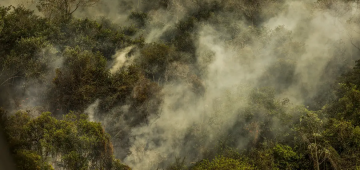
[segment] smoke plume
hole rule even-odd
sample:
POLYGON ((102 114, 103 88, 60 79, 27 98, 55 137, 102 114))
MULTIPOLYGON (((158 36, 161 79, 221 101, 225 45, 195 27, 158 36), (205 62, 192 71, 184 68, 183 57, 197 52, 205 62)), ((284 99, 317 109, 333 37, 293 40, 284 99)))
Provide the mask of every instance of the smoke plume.
MULTIPOLYGON (((236 121, 238 115, 245 107, 249 107, 249 96, 251 89, 266 86, 275 88, 276 99, 289 98, 292 103, 301 105, 315 97, 333 80, 341 73, 339 68, 351 66, 355 57, 356 49, 349 41, 358 38, 357 29, 344 21, 358 17, 357 9, 340 3, 340 9, 322 10, 321 6, 308 1, 285 1, 281 11, 256 28, 246 22, 241 18, 233 18, 231 12, 224 12, 206 22, 200 22, 194 40, 196 47, 197 66, 204 69, 199 73, 206 91, 201 96, 194 92, 186 82, 165 84, 162 91, 164 96, 160 114, 151 118, 149 124, 131 129, 130 154, 124 159, 125 163, 136 169, 154 169, 171 163, 175 157, 185 157, 189 160, 200 160, 203 154, 217 143, 225 132, 230 131, 236 121), (194 138, 189 138, 188 134, 192 134, 194 138), (286 79, 293 76, 292 80, 286 79), (236 32, 227 31, 231 29, 236 32)), ((239 149, 245 147, 252 139, 239 137, 238 144, 239 149)))

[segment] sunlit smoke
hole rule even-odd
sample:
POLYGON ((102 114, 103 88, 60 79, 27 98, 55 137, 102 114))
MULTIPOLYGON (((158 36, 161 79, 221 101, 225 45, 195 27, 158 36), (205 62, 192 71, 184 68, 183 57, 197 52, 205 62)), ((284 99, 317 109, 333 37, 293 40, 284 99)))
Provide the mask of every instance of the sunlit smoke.
MULTIPOLYGON (((130 150, 131 154, 123 161, 135 169, 154 169, 163 164, 168 165, 176 157, 183 157, 201 159, 202 153, 217 143, 222 134, 232 128, 238 112, 248 105, 248 96, 252 88, 260 87, 265 85, 277 89, 276 98, 280 99, 284 97, 290 98, 293 103, 302 104, 305 100, 310 99, 322 88, 325 83, 336 78, 336 72, 332 67, 336 68, 346 65, 351 65, 354 57, 349 53, 338 53, 347 49, 353 49, 348 38, 358 36, 348 30, 350 25, 339 21, 340 16, 342 21, 354 16, 353 12, 339 16, 335 16, 331 12, 308 7, 311 2, 295 1, 286 1, 285 9, 263 24, 268 33, 258 35, 256 30, 239 19, 227 18, 227 14, 218 20, 228 20, 246 33, 236 35, 232 42, 225 42, 222 37, 231 37, 230 33, 222 31, 217 25, 205 24, 199 27, 196 41, 197 45, 197 65, 204 66, 205 70, 201 76, 206 92, 200 96, 192 91, 186 83, 168 83, 163 87, 164 99, 160 115, 150 119, 149 125, 131 129, 132 137, 130 150), (281 80, 281 74, 288 74, 296 78, 287 85, 280 81, 271 80, 272 76, 281 80), (252 41, 245 46, 240 43, 245 36, 249 36, 252 41), (190 139, 185 136, 190 132, 195 135, 195 139, 190 139), (279 64, 287 64, 288 68, 278 68, 279 64), (285 54, 279 53, 282 48, 285 54)), ((248 143, 258 139, 255 134, 254 139, 246 138, 239 140, 238 149, 244 148, 248 143)), ((258 134, 258 126, 253 124, 253 130, 258 134)))
POLYGON ((130 46, 118 51, 117 51, 113 58, 114 58, 113 65, 110 69, 110 73, 114 74, 117 71, 124 66, 127 65, 131 64, 131 58, 130 60, 128 54, 134 47, 135 46, 130 46))

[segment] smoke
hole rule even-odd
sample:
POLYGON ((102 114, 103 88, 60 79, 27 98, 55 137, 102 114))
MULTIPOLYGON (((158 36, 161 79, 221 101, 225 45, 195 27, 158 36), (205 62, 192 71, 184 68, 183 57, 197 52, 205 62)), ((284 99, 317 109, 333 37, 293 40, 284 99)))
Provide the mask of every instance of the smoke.
POLYGON ((77 10, 74 14, 75 14, 75 17, 82 18, 99 18, 97 19, 104 17, 110 20, 115 23, 124 23, 127 21, 127 17, 129 13, 128 11, 123 9, 130 9, 125 6, 121 3, 122 1, 103 0, 90 7, 77 10))
POLYGON ((117 51, 115 55, 113 57, 115 61, 113 61, 113 64, 111 68, 110 69, 110 73, 113 74, 121 68, 125 66, 127 66, 132 63, 132 59, 134 59, 130 56, 128 56, 130 51, 134 48, 134 46, 130 46, 123 49, 117 51))
MULTIPOLYGON (((275 100, 289 98, 292 103, 299 105, 310 105, 315 109, 320 109, 323 105, 313 104, 313 99, 321 95, 325 102, 328 94, 326 90, 343 71, 353 65, 353 61, 358 58, 358 52, 355 47, 360 31, 357 24, 359 15, 356 3, 347 4, 336 1, 321 1, 323 2, 293 0, 283 1, 268 5, 270 1, 263 1, 264 11, 257 11, 252 8, 244 9, 245 1, 237 1, 227 0, 223 11, 211 15, 210 19, 203 21, 196 21, 193 33, 189 33, 196 48, 196 63, 189 63, 178 61, 168 64, 165 75, 175 77, 175 81, 167 80, 162 85, 162 93, 163 102, 160 107, 160 113, 149 116, 148 123, 135 126, 125 121, 124 115, 130 112, 131 102, 113 108, 103 120, 98 120, 104 124, 106 130, 113 129, 121 129, 112 136, 117 156, 123 158, 123 162, 136 170, 141 169, 153 169, 165 167, 172 163, 174 157, 185 157, 187 161, 199 161, 227 134, 233 134, 232 138, 236 138, 236 148, 242 149, 257 140, 257 136, 245 136, 236 133, 236 124, 245 124, 245 120, 241 120, 239 115, 243 115, 246 109, 256 107, 251 102, 251 93, 263 87, 268 87, 274 90, 275 100), (259 12, 261 16, 267 16, 262 22, 256 23, 251 19, 252 13, 259 12), (194 88, 194 79, 204 89, 201 93, 194 88), (324 8, 330 4, 330 9, 324 8), (116 138, 123 135, 121 139, 116 138)), ((174 30, 179 22, 201 8, 202 2, 190 0, 183 1, 173 0, 164 1, 124 0, 116 1, 105 0, 91 8, 76 11, 76 17, 105 17, 122 26, 132 25, 128 18, 130 12, 146 12, 149 16, 149 20, 138 34, 144 34, 146 43, 156 42, 174 30)), ((115 72, 133 62, 133 57, 126 57, 135 46, 130 46, 116 52, 110 73, 114 74, 115 72)), ((96 100, 85 111, 89 116, 90 121, 95 121, 97 110, 100 100, 96 100)), ((39 92, 43 86, 36 86, 36 88, 29 88, 27 97, 39 92)), ((261 121, 267 109, 257 108, 260 115, 254 119, 261 121)), ((252 123, 249 127, 258 130, 258 125, 252 123)), ((37 101, 31 101, 28 105, 38 105, 37 101)), ((281 123, 272 126, 282 128, 281 123)))
MULTIPOLYGON (((297 101, 299 103, 304 103, 304 100, 314 97, 324 84, 330 84, 339 74, 339 68, 346 66, 352 65, 355 58, 353 45, 352 47, 350 37, 357 39, 359 35, 354 30, 350 30, 352 26, 344 22, 353 17, 358 17, 358 14, 354 15, 353 11, 346 13, 344 13, 332 10, 328 11, 316 10, 311 11, 308 9, 307 3, 296 1, 291 1, 287 3, 288 7, 287 11, 282 13, 278 16, 269 20, 265 25, 270 28, 274 28, 278 25, 283 25, 287 30, 291 31, 292 40, 304 43, 304 52, 296 58, 293 58, 296 62, 294 66, 294 74, 297 79, 296 83, 291 84, 283 93, 284 96, 289 96, 293 101, 297 101)), ((340 3, 335 5, 343 7, 343 11, 345 9, 344 4, 340 3)))
POLYGON ((6 6, 4 7, 10 6, 10 5, 15 7, 22 6, 27 9, 33 10, 36 15, 40 15, 41 17, 41 13, 38 11, 36 6, 37 0, 2 0, 0 4, 2 6, 6 6))
POLYGON ((2 1, 1 5, 5 6, 9 6, 11 5, 16 6, 20 5, 20 4, 25 6, 26 7, 30 7, 34 6, 35 1, 33 0, 5 0, 3 1, 2 1))
POLYGON ((29 77, 13 82, 11 88, 4 86, 4 88, 9 88, 7 96, 9 96, 6 100, 7 105, 3 105, 10 113, 14 113, 19 110, 25 110, 35 117, 39 115, 43 112, 48 110, 47 105, 46 98, 50 85, 51 87, 52 80, 55 75, 55 69, 62 67, 63 62, 63 58, 59 56, 59 52, 57 48, 56 48, 51 45, 48 45, 41 49, 40 49, 34 54, 41 63, 39 61, 39 65, 34 65, 32 66, 34 70, 31 70, 25 73, 30 75, 29 77), (35 77, 32 77, 31 74, 40 74, 35 77))
MULTIPOLYGON (((276 99, 288 98, 295 104, 303 104, 317 95, 341 73, 340 68, 351 66, 354 60, 355 48, 351 45, 349 36, 353 39, 358 38, 352 26, 344 21, 359 16, 353 12, 354 8, 350 8, 342 3, 341 9, 323 10, 321 4, 315 5, 311 2, 301 1, 285 1, 284 9, 262 24, 264 28, 255 28, 246 24, 241 18, 231 18, 231 13, 222 13, 205 23, 201 23, 198 27, 196 42, 197 46, 197 65, 204 69, 201 74, 201 79, 205 89, 204 94, 200 95, 194 92, 186 82, 168 83, 164 85, 162 92, 164 96, 160 115, 150 118, 149 124, 131 129, 130 154, 124 159, 125 163, 136 169, 153 169, 170 164, 175 157, 185 157, 189 160, 200 160, 205 152, 215 145, 221 139, 222 135, 231 130, 237 120, 239 112, 247 107, 254 107, 249 104, 249 96, 252 89, 259 87, 266 86, 274 88, 276 93, 276 99), (226 29, 234 29, 238 32, 227 32, 226 29), (346 13, 342 12, 344 8, 351 11, 346 13), (189 134, 193 135, 193 138, 188 138, 189 134)), ((245 148, 253 139, 238 136, 238 149, 245 148)), ((273 126, 282 127, 278 124, 273 126)))
POLYGON ((116 0, 118 1, 110 0, 101 0, 100 2, 91 7, 87 8, 83 8, 78 10, 74 13, 75 17, 84 18, 93 18, 100 19, 105 18, 109 20, 113 23, 115 23, 122 27, 137 25, 129 19, 129 15, 134 12, 142 13, 146 13, 149 17, 144 28, 140 29, 136 35, 145 35, 145 42, 148 43, 155 42, 168 30, 175 28, 175 25, 190 13, 194 11, 200 7, 201 2, 190 0, 155 0, 151 1, 141 0, 116 0))
MULTIPOLYGON (((265 71, 260 69, 253 70, 261 65, 266 66, 268 62, 264 61, 260 58, 250 62, 243 62, 235 52, 228 49, 224 43, 217 41, 218 37, 213 37, 219 33, 210 27, 204 27, 200 32, 198 43, 198 50, 200 54, 210 50, 213 54, 213 61, 208 65, 207 70, 206 78, 203 80, 206 88, 204 96, 198 96, 185 82, 180 84, 168 84, 163 87, 164 99, 160 116, 152 119, 150 125, 132 129, 131 131, 134 138, 131 142, 132 146, 130 149, 131 153, 124 161, 135 169, 142 169, 145 167, 150 167, 147 169, 154 169, 162 163, 166 165, 173 161, 172 158, 179 157, 186 157, 191 160, 201 158, 201 156, 210 146, 214 146, 222 134, 224 134, 235 122, 238 110, 246 106, 246 99, 250 90, 245 85, 253 84, 256 80, 265 71), (186 138, 190 130, 195 135, 195 139, 186 138), (195 148, 200 141, 201 145, 195 148)), ((245 146, 246 142, 238 145, 245 146)))
POLYGON ((89 118, 89 122, 90 121, 94 122, 95 120, 95 113, 97 112, 97 108, 99 104, 100 100, 98 99, 93 103, 86 109, 85 109, 84 113, 88 114, 89 118))

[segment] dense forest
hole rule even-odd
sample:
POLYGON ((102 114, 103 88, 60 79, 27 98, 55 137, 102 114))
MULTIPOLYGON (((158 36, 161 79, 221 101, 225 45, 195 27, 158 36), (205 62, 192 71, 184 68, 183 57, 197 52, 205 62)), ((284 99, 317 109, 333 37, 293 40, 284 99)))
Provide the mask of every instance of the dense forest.
POLYGON ((39 170, 61 169, 66 170, 157 170, 224 170, 253 169, 314 169, 319 170, 360 169, 360 5, 359 0, 136 0, 1 0, 0 5, 0 146, 1 152, 0 169, 39 170))

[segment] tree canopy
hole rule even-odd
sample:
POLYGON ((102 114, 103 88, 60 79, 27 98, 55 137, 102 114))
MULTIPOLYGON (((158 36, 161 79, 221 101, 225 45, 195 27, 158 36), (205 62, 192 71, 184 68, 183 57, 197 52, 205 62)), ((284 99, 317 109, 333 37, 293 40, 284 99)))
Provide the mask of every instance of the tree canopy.
POLYGON ((299 169, 360 169, 360 69, 359 8, 355 0, 286 1, 278 0, 188 0, 120 1, 100 0, 37 0, 36 4, 37 10, 27 9, 24 5, 0 7, 0 130, 4 135, 11 157, 17 169, 32 170, 58 169, 81 170, 93 169, 108 170, 153 169, 176 170, 299 169))

